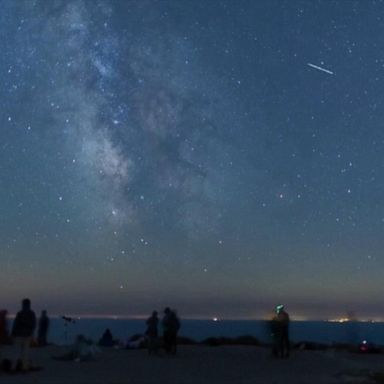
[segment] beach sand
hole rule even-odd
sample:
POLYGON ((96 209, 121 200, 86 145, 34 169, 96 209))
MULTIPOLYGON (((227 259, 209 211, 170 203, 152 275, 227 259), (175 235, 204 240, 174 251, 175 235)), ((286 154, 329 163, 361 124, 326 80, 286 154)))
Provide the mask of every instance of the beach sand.
MULTIPOLYGON (((0 383, 73 384, 79 383, 89 384, 124 384, 128 383, 169 384, 252 384, 262 383, 267 384, 296 384, 369 383, 368 372, 384 371, 384 355, 360 355, 344 352, 320 351, 294 351, 289 359, 275 359, 270 356, 270 350, 262 347, 228 346, 213 347, 203 346, 180 346, 177 356, 148 356, 147 350, 120 350, 103 348, 96 361, 76 363, 52 360, 51 356, 65 354, 65 347, 49 346, 51 347, 31 349, 34 364, 43 366, 43 370, 24 374, 0 374, 0 383)), ((2 348, 3 356, 7 353, 6 348, 2 348)))

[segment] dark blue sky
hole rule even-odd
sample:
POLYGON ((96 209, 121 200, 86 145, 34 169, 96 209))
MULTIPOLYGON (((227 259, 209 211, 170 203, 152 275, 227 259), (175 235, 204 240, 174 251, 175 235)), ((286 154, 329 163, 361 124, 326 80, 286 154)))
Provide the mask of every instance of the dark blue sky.
POLYGON ((337 316, 352 310, 362 317, 380 317, 383 311, 382 294, 384 207, 384 131, 383 127, 384 45, 384 3, 380 1, 117 1, 0 1, 1 10, 0 115, 0 240, 2 305, 14 311, 21 297, 30 296, 37 308, 47 307, 51 313, 142 315, 167 305, 177 307, 182 317, 260 317, 278 302, 285 302, 292 315, 322 318, 337 316))

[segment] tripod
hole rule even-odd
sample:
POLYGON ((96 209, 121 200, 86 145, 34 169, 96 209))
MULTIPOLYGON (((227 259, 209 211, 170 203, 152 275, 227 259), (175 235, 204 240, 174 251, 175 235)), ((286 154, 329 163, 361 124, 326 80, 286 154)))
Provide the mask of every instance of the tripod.
POLYGON ((68 344, 68 329, 69 325, 77 323, 76 322, 73 318, 66 316, 62 316, 62 318, 64 321, 64 331, 63 336, 65 344, 68 344))

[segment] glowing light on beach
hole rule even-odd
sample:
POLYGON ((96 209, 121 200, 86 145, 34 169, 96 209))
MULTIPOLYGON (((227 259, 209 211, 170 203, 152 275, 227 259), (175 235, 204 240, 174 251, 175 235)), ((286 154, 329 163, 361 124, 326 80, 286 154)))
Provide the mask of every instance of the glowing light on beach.
POLYGON ((349 318, 335 318, 337 319, 333 319, 327 320, 330 322, 334 322, 343 323, 351 321, 349 318))

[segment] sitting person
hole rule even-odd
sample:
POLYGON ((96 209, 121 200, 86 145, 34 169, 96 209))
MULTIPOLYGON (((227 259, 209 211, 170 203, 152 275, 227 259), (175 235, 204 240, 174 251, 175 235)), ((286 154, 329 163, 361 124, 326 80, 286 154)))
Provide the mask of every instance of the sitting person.
POLYGON ((110 347, 115 345, 116 344, 114 340, 111 332, 109 328, 107 328, 103 334, 101 338, 98 343, 99 346, 110 347))
POLYGON ((144 347, 146 342, 146 340, 145 336, 141 335, 137 335, 128 340, 126 344, 126 349, 139 349, 144 347))
POLYGON ((57 360, 68 361, 72 361, 79 362, 95 360, 95 358, 99 350, 92 342, 88 340, 82 335, 78 335, 75 342, 71 348, 69 352, 61 356, 54 356, 53 359, 57 360))

